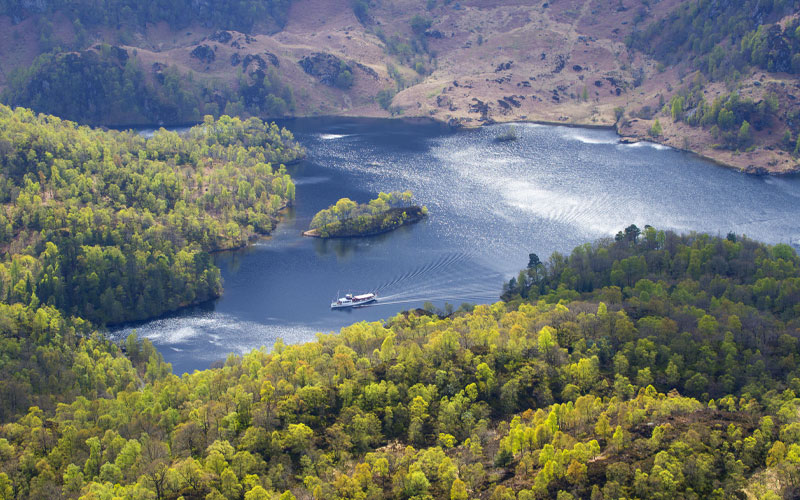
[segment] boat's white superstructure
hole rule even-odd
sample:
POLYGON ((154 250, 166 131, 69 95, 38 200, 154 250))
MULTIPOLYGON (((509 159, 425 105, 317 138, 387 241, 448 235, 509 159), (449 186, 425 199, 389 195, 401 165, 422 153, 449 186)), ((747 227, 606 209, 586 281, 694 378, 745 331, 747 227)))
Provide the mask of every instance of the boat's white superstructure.
POLYGON ((339 298, 335 301, 331 303, 331 309, 354 307, 365 305, 377 301, 377 295, 374 293, 367 293, 359 295, 346 294, 345 297, 339 298))

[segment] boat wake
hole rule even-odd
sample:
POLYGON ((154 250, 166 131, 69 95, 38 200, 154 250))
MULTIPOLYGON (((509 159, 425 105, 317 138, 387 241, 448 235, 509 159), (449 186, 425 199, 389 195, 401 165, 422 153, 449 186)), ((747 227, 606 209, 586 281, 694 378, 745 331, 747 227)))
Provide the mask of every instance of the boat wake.
POLYGON ((374 291, 380 299, 369 307, 375 307, 388 305, 446 301, 487 303, 499 300, 500 288, 503 278, 501 274, 481 266, 473 261, 474 252, 460 252, 446 255, 413 269, 404 272, 379 285, 374 291))
POLYGON ((399 286, 401 286, 408 281, 414 281, 418 278, 432 274, 439 274, 440 270, 444 271, 457 266, 469 258, 474 254, 463 252, 444 255, 440 258, 414 269, 401 274, 378 286, 375 291, 379 292, 399 286))

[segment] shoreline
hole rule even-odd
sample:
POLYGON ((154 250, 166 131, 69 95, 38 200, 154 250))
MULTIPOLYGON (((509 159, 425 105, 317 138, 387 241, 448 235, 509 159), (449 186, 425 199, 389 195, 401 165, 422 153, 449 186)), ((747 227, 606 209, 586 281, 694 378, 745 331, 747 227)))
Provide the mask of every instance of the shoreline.
MULTIPOLYGON (((620 134, 617 124, 611 125, 583 124, 572 122, 557 122, 545 120, 540 120, 518 119, 520 120, 498 121, 489 124, 483 123, 463 125, 452 128, 465 130, 478 129, 490 125, 532 124, 548 126, 559 126, 569 128, 578 128, 613 131, 617 136, 621 144, 635 144, 643 142, 661 145, 670 149, 691 155, 720 167, 747 175, 766 177, 777 177, 782 178, 800 175, 800 162, 794 170, 784 171, 771 171, 765 168, 760 171, 758 166, 752 170, 736 166, 694 150, 679 147, 649 138, 643 138, 636 135, 620 134)), ((440 121, 446 125, 447 122, 440 121)))
MULTIPOLYGON (((430 123, 436 123, 454 130, 475 130, 488 126, 496 125, 529 124, 548 126, 557 126, 571 128, 614 131, 622 144, 635 144, 641 142, 647 142, 667 147, 673 150, 689 154, 718 166, 744 174, 754 176, 787 177, 800 175, 800 161, 792 170, 782 171, 773 171, 763 167, 755 167, 751 169, 734 165, 714 157, 697 151, 676 146, 650 138, 644 138, 639 136, 620 133, 618 123, 610 124, 582 123, 578 121, 557 121, 531 118, 514 118, 507 120, 492 120, 488 122, 475 121, 467 123, 458 122, 455 126, 448 120, 441 119, 434 116, 390 116, 383 119, 394 120, 418 120, 430 123)), ((382 118, 374 117, 348 115, 320 115, 319 118, 328 117, 376 119, 382 118)), ((316 118, 314 117, 296 117, 300 118, 316 118)))
POLYGON ((647 142, 667 147, 673 150, 689 154, 720 167, 738 172, 747 175, 777 177, 788 177, 800 175, 800 162, 794 170, 784 171, 771 171, 765 168, 763 172, 756 169, 751 170, 727 163, 721 160, 694 150, 683 148, 648 138, 620 133, 618 123, 610 124, 583 123, 576 121, 559 121, 523 118, 496 121, 492 119, 491 123, 481 122, 459 123, 453 126, 450 121, 433 116, 406 116, 402 115, 381 117, 343 114, 328 115, 298 116, 287 118, 277 118, 273 120, 343 118, 341 119, 390 120, 436 124, 454 130, 476 130, 487 126, 511 124, 531 124, 547 126, 557 126, 569 128, 613 131, 623 144, 635 144, 641 142, 647 142))
MULTIPOLYGON (((215 296, 205 299, 179 305, 177 308, 165 311, 155 316, 142 319, 124 321, 116 323, 107 323, 101 326, 98 326, 98 330, 102 330, 107 334, 113 330, 117 331, 122 330, 129 326, 135 327, 137 325, 143 324, 172 316, 188 308, 199 307, 205 304, 211 304, 222 297, 225 291, 223 282, 221 289, 215 296)), ((212 256, 226 252, 234 252, 242 250, 252 246, 253 242, 260 240, 266 240, 272 237, 273 233, 286 214, 286 210, 292 205, 288 203, 281 206, 278 211, 278 217, 275 218, 273 228, 269 234, 255 233, 242 244, 229 247, 205 251, 212 256)))
MULTIPOLYGON (((493 125, 514 124, 534 124, 539 125, 614 131, 621 143, 632 144, 643 142, 648 142, 661 145, 682 152, 687 153, 718 166, 748 175, 778 177, 788 177, 800 175, 800 162, 792 169, 784 171, 772 171, 765 167, 743 167, 731 164, 709 155, 690 149, 683 148, 650 138, 643 138, 637 135, 622 134, 619 130, 618 123, 608 124, 582 123, 578 121, 559 121, 523 118, 502 119, 488 122, 451 123, 451 121, 433 116, 415 116, 411 115, 379 116, 353 115, 344 113, 339 114, 301 115, 278 117, 256 117, 266 122, 273 122, 312 119, 396 120, 413 124, 434 124, 454 130, 471 130, 493 125)), ((192 124, 182 123, 171 124, 147 125, 136 124, 128 125, 86 125, 92 127, 119 130, 132 130, 156 127, 170 129, 194 126, 199 123, 192 124)), ((302 161, 302 157, 283 164, 288 166, 302 161)))

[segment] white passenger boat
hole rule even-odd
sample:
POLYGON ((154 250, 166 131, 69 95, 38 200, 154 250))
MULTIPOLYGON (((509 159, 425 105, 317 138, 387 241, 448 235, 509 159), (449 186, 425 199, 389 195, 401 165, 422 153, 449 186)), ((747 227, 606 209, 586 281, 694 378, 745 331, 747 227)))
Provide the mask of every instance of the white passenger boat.
POLYGON ((338 299, 330 304, 332 309, 355 307, 365 305, 377 301, 377 295, 374 293, 367 293, 365 294, 357 295, 347 294, 341 298, 336 298, 338 299))

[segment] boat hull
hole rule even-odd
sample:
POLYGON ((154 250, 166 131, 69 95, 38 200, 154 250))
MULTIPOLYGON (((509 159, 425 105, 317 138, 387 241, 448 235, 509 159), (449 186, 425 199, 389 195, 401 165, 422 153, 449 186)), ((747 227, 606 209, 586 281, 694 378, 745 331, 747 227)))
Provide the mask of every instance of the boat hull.
POLYGON ((361 300, 356 300, 340 302, 339 301, 331 303, 331 309, 343 309, 359 307, 376 302, 377 300, 377 295, 367 299, 361 300))

